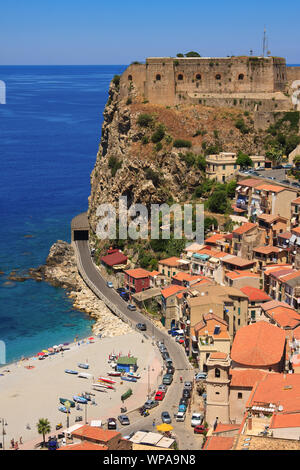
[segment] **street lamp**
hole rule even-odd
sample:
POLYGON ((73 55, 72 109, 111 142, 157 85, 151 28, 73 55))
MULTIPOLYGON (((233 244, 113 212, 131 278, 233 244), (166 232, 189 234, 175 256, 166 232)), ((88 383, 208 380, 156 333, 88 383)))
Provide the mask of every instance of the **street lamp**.
POLYGON ((64 405, 67 410, 67 432, 68 434, 69 422, 69 415, 71 404, 68 400, 64 402, 64 405))
POLYGON ((4 436, 6 435, 5 426, 9 425, 8 424, 4 418, 1 418, 2 430, 2 449, 5 450, 5 438, 4 436))

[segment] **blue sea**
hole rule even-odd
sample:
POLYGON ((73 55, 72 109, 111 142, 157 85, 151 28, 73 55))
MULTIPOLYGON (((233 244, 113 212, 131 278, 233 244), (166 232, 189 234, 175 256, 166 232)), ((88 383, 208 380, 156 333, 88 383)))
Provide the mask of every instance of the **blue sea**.
POLYGON ((76 335, 83 338, 91 333, 92 321, 88 316, 73 309, 71 301, 66 297, 64 290, 30 280, 23 283, 7 283, 7 275, 14 269, 26 270, 44 263, 51 245, 58 239, 70 241, 70 221, 77 214, 87 209, 90 190, 90 174, 94 165, 101 135, 102 115, 108 96, 109 83, 113 76, 124 71, 126 66, 1 66, 0 79, 6 83, 6 105, 0 105, 0 271, 5 272, 0 278, 0 339, 6 343, 6 361, 10 362, 36 353, 55 344, 72 341, 76 335))

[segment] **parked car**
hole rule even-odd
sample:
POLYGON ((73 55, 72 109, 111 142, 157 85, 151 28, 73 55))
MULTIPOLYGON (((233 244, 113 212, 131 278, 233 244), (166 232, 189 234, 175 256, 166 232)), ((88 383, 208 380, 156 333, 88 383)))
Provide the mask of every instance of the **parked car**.
POLYGON ((173 375, 175 371, 175 368, 172 366, 168 366, 166 372, 168 374, 169 374, 173 375))
POLYGON ((167 358, 165 362, 167 367, 172 367, 173 366, 173 362, 171 358, 167 358))
POLYGON ((283 165, 281 164, 275 166, 274 165, 272 169, 282 169, 283 167, 283 165))
POLYGON ((132 304, 128 304, 127 307, 129 310, 134 311, 136 310, 136 306, 132 304))
POLYGON ((161 413, 161 418, 163 423, 170 424, 171 424, 172 421, 170 416, 168 412, 165 411, 161 413))
POLYGON ((181 403, 183 404, 179 404, 178 408, 178 412, 186 412, 187 406, 188 405, 181 403))
POLYGON ((160 346, 159 349, 162 355, 163 352, 167 352, 167 350, 166 346, 160 346))
POLYGON ((159 389, 156 393, 155 398, 154 397, 155 401, 161 401, 163 400, 165 396, 165 392, 160 390, 159 389))
POLYGON ((283 164, 282 167, 286 169, 294 168, 293 167, 293 165, 291 164, 283 164))
POLYGON ((157 406, 158 406, 158 402, 153 400, 147 400, 144 405, 143 405, 145 409, 151 409, 157 406))
POLYGON ((187 389, 192 390, 192 383, 190 381, 186 381, 185 383, 184 381, 184 388, 187 389))
POLYGON ((183 390, 183 392, 182 397, 185 398, 190 398, 191 396, 191 392, 190 390, 186 388, 186 389, 183 390))
POLYGON ((112 282, 108 281, 107 283, 107 287, 112 288, 114 287, 112 282))
POLYGON ((123 292, 124 292, 125 294, 126 290, 124 287, 120 287, 115 290, 119 293, 119 294, 123 292))
POLYGON ((180 400, 179 405, 180 405, 182 404, 187 406, 188 404, 188 398, 186 397, 182 397, 180 400))
POLYGON ((173 376, 170 374, 166 374, 164 375, 162 380, 163 384, 168 385, 170 385, 171 384, 173 380, 173 376))
POLYGON ((159 384, 158 390, 160 390, 166 393, 167 391, 167 386, 165 384, 161 384, 160 386, 159 384))
POLYGON ((207 377, 207 373, 205 372, 199 372, 195 374, 195 380, 197 381, 203 379, 205 380, 207 377))
POLYGON ((176 414, 176 418, 175 418, 177 422, 184 422, 185 420, 185 416, 186 418, 185 412, 179 412, 176 414))
POLYGON ((171 328, 169 331, 168 329, 168 334, 172 335, 173 336, 174 336, 178 333, 176 332, 180 330, 178 329, 180 328, 175 327, 171 328))
POLYGON ((129 418, 125 415, 119 415, 118 418, 119 422, 123 425, 130 425, 130 423, 129 418))
POLYGON ((147 329, 146 324, 142 323, 139 323, 135 326, 141 331, 146 331, 147 329))
POLYGON ((202 424, 204 418, 202 414, 200 413, 193 413, 191 419, 191 426, 194 427, 202 424))
POLYGON ((185 340, 184 341, 184 336, 179 335, 175 337, 175 341, 181 344, 183 344, 185 340))
POLYGON ((165 347, 164 341, 157 341, 156 343, 159 349, 161 348, 159 347, 163 347, 161 346, 165 347))
POLYGON ((197 434, 202 434, 206 432, 207 430, 207 428, 203 425, 198 425, 194 427, 194 433, 197 434))
POLYGON ((162 353, 162 358, 165 360, 169 358, 170 357, 168 351, 167 350, 162 353))
POLYGON ((117 422, 115 418, 108 418, 107 423, 107 429, 110 430, 116 430, 117 428, 117 422))

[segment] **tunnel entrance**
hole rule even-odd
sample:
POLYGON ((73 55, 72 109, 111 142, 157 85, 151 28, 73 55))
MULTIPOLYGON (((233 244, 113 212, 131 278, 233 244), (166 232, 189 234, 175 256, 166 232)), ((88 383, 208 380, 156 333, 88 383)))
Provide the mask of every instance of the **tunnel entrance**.
POLYGON ((83 240, 88 240, 89 238, 89 234, 88 230, 74 230, 74 241, 83 240))

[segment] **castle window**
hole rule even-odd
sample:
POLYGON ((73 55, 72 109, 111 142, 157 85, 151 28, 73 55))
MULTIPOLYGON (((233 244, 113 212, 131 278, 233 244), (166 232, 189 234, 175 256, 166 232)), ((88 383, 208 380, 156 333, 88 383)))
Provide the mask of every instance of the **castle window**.
POLYGON ((215 80, 221 80, 221 75, 219 74, 217 74, 215 78, 217 79, 215 80))
POLYGON ((215 377, 218 378, 220 377, 220 371, 217 367, 215 370, 215 377))
POLYGON ((201 80, 201 75, 199 74, 196 75, 196 80, 201 80))
POLYGON ((239 80, 243 80, 244 78, 244 74, 239 74, 238 79, 239 80))
POLYGON ((183 80, 183 75, 181 74, 178 75, 178 80, 183 80))
POLYGON ((242 399, 243 396, 241 392, 238 392, 238 399, 242 399))
POLYGON ((161 80, 161 75, 159 74, 156 75, 156 80, 159 80, 157 81, 161 80))
POLYGON ((128 75, 128 80, 131 81, 132 81, 132 75, 128 75))

